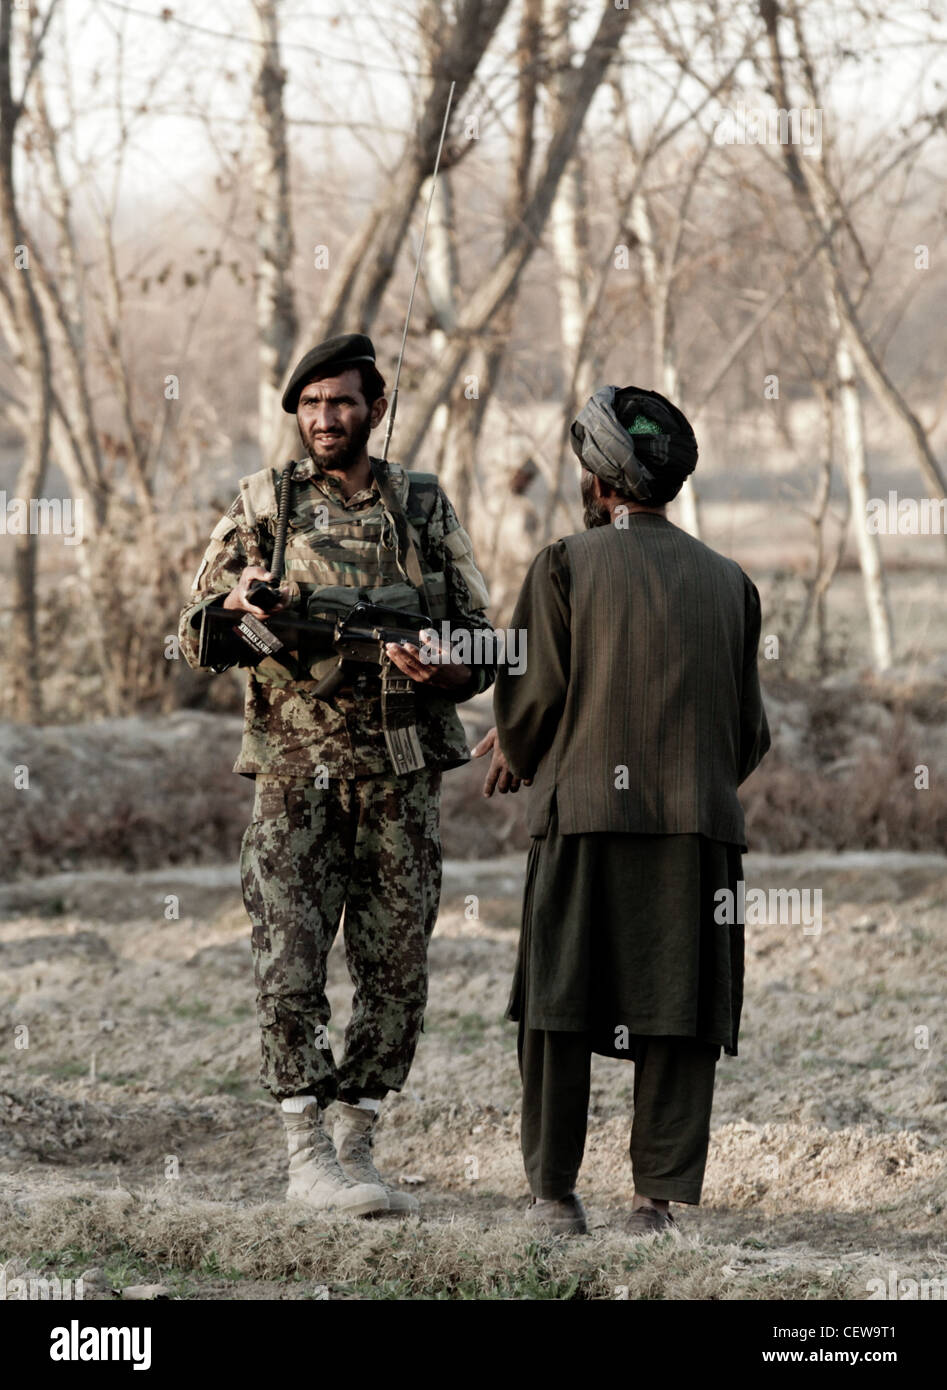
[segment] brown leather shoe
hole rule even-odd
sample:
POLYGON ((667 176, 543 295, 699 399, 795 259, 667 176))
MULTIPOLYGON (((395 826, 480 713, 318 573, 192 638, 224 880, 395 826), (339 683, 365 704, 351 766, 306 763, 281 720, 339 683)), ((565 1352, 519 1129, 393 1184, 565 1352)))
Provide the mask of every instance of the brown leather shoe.
POLYGON ((640 1238, 656 1234, 664 1234, 670 1231, 679 1232, 677 1224, 670 1212, 664 1213, 650 1207, 639 1207, 631 1213, 625 1224, 625 1232, 635 1238, 640 1238))
POLYGON ((526 1212, 526 1219, 528 1224, 545 1228, 554 1234, 587 1234, 587 1224, 585 1211, 581 1200, 576 1192, 559 1199, 544 1199, 532 1197, 526 1212))

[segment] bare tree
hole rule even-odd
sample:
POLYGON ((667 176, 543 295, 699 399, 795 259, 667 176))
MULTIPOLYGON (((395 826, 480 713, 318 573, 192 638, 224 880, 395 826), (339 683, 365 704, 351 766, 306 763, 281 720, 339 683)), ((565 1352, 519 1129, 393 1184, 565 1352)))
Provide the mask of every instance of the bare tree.
POLYGON ((551 128, 546 154, 520 218, 502 247, 499 258, 463 306, 447 349, 425 378, 402 438, 401 453, 408 461, 416 455, 438 406, 448 398, 472 344, 516 291, 521 275, 536 248, 566 166, 574 151, 588 108, 616 53, 618 45, 636 5, 633 0, 627 12, 606 4, 596 31, 584 55, 581 65, 570 72, 568 94, 557 123, 551 128))
MULTIPOLYGON (((585 324, 591 285, 585 167, 581 149, 577 147, 564 171, 551 206, 549 240, 556 268, 564 379, 573 385, 572 397, 565 405, 570 416, 577 400, 583 400, 591 394, 597 377, 597 344, 586 339, 585 324)), ((562 120, 570 95, 569 73, 574 53, 570 30, 571 0, 548 0, 546 26, 549 45, 549 118, 553 124, 562 120)))
MULTIPOLYGON (((17 479, 17 497, 26 502, 39 497, 48 465, 50 435, 51 365, 46 329, 30 269, 30 248, 25 236, 14 180, 15 131, 22 115, 27 88, 39 62, 42 42, 56 3, 51 1, 37 34, 31 28, 32 12, 21 12, 26 21, 27 66, 19 97, 14 97, 12 77, 12 0, 0 0, 0 235, 15 262, 3 281, 3 292, 9 312, 8 323, 17 356, 26 408, 24 460, 17 479)), ((23 721, 39 719, 43 711, 37 674, 36 605, 36 537, 29 526, 13 538, 13 589, 11 646, 8 655, 12 689, 11 708, 14 718, 23 721)))
MULTIPOLYGON (((455 322, 460 292, 459 270, 454 219, 454 194, 450 171, 446 171, 439 176, 431 206, 426 245, 427 255, 425 281, 433 318, 430 339, 432 351, 436 358, 443 349, 455 322)), ((450 437, 450 411, 448 405, 441 405, 433 423, 437 441, 433 469, 444 476, 445 485, 452 494, 452 484, 448 448, 450 437)))
POLYGON ((430 72, 421 100, 420 117, 379 200, 355 238, 320 307, 317 322, 307 325, 307 334, 316 339, 338 332, 351 323, 357 323, 366 331, 370 331, 404 243, 409 222, 424 183, 433 170, 450 84, 455 81, 455 107, 460 105, 477 72, 478 66, 506 11, 510 0, 459 0, 450 25, 438 0, 423 0, 419 23, 428 40, 430 72))
POLYGON ((791 661, 798 658, 809 626, 815 621, 815 665, 820 675, 825 674, 828 665, 826 604, 829 588, 839 568, 843 556, 851 508, 851 491, 846 491, 847 507, 840 521, 838 535, 834 548, 829 545, 827 532, 831 513, 830 505, 835 456, 835 390, 823 380, 814 379, 822 407, 824 444, 820 459, 818 485, 808 517, 814 536, 814 562, 802 605, 788 644, 791 661))
MULTIPOLYGON (((883 408, 895 422, 906 427, 920 471, 936 497, 947 495, 947 482, 923 426, 886 371, 867 333, 845 275, 837 242, 827 231, 833 210, 843 207, 841 195, 830 179, 825 156, 825 141, 821 155, 802 162, 790 141, 782 145, 785 168, 795 198, 819 248, 818 259, 836 303, 840 324, 853 360, 883 408)), ((780 5, 777 0, 758 0, 768 40, 773 89, 779 108, 790 110, 786 69, 779 32, 780 5)), ((800 9, 793 3, 790 11, 800 52, 807 91, 814 106, 819 104, 813 66, 807 50, 800 9)))
POLYGON ((278 0, 253 0, 253 20, 259 44, 259 60, 253 88, 254 139, 253 148, 253 181, 257 232, 256 299, 259 357, 259 431, 262 453, 266 454, 279 418, 279 402, 284 378, 291 365, 298 329, 292 278, 293 241, 285 115, 283 107, 284 72, 279 61, 278 0))
MULTIPOLYGON (((458 0, 449 24, 440 0, 423 0, 418 18, 430 69, 420 94, 420 115, 385 185, 357 232, 351 236, 313 319, 304 323, 294 356, 315 342, 358 325, 359 330, 370 333, 404 245, 409 223, 425 182, 433 170, 451 81, 455 83, 455 110, 461 103, 508 7, 509 0, 458 0)), ((296 435, 292 421, 283 419, 268 451, 269 458, 295 447, 296 435)), ((441 166, 446 169, 462 154, 446 146, 441 166)))
MULTIPOLYGON (((461 514, 466 514, 478 479, 476 461, 478 448, 489 402, 496 398, 496 390, 514 323, 515 297, 512 293, 498 309, 479 337, 474 350, 471 373, 478 381, 478 391, 473 401, 464 394, 454 396, 448 404, 445 429, 445 482, 461 514)), ((518 74, 514 131, 511 143, 508 184, 505 200, 503 242, 508 242, 526 207, 535 139, 536 107, 542 58, 542 0, 523 0, 516 49, 518 74)), ((450 318, 441 317, 441 351, 448 347, 457 325, 456 295, 450 318)))
MULTIPOLYGON (((879 538, 868 530, 866 522, 870 487, 864 441, 864 426, 853 347, 864 363, 874 360, 844 280, 834 238, 829 238, 818 254, 830 324, 836 340, 836 369, 847 478, 868 619, 873 665, 881 672, 893 664, 893 633, 879 538)), ((808 226, 816 236, 825 229, 825 176, 817 176, 817 194, 789 141, 783 146, 787 175, 808 226)), ((788 110, 788 95, 777 25, 778 7, 769 0, 761 0, 761 11, 766 26, 778 103, 788 110)))
MULTIPOLYGON (((651 320, 653 364, 652 375, 662 394, 684 410, 687 403, 682 399, 677 347, 674 332, 674 286, 679 273, 682 247, 693 195, 705 163, 713 147, 712 132, 704 141, 682 181, 682 193, 671 214, 670 223, 659 242, 651 198, 644 186, 640 186, 631 199, 631 223, 636 237, 651 320)), ((691 479, 687 479, 677 499, 685 529, 696 537, 700 537, 700 522, 696 489, 691 479)))
MULTIPOLYGON (((621 162, 612 201, 613 211, 601 244, 605 250, 594 257, 595 270, 580 292, 566 288, 570 325, 563 338, 572 343, 570 376, 563 398, 559 446, 547 494, 543 528, 547 536, 553 531, 558 516, 568 522, 571 513, 564 496, 564 481, 569 457, 569 430, 576 411, 598 378, 598 358, 609 341, 603 311, 613 285, 615 253, 636 248, 652 317, 652 347, 656 382, 669 396, 679 395, 677 371, 669 377, 667 367, 672 341, 671 294, 681 267, 681 244, 690 203, 708 146, 693 172, 693 179, 684 178, 684 204, 677 237, 672 231, 663 286, 657 286, 660 275, 655 231, 648 204, 648 222, 641 223, 642 204, 638 201, 646 184, 644 179, 663 151, 671 149, 679 136, 698 119, 711 101, 727 90, 748 46, 748 42, 729 57, 720 75, 701 74, 706 94, 692 110, 682 100, 682 88, 693 62, 694 47, 687 54, 668 48, 678 68, 646 136, 636 141, 632 132, 629 103, 619 73, 610 82, 614 98, 611 124, 621 133, 621 162), (684 114, 670 119, 680 104, 686 105, 684 114), (630 156, 630 178, 624 175, 630 156)), ((686 488, 683 502, 687 527, 698 534, 695 494, 686 488)), ((699 39, 713 37, 720 18, 713 12, 705 18, 699 39)), ((646 15, 654 28, 653 12, 646 15)))

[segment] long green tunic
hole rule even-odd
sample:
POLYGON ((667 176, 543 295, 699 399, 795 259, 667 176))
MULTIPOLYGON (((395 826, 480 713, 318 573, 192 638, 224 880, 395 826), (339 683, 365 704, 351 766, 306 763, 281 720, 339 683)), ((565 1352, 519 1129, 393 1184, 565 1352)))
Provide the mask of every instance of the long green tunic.
POLYGON ((521 935, 507 1018, 519 1021, 526 1005, 526 1026, 538 1030, 591 1032, 595 1053, 627 1058, 628 1035, 690 1036, 723 1046, 727 1054, 736 1055, 743 996, 744 940, 743 927, 714 921, 714 891, 729 887, 733 893, 742 874, 740 849, 699 835, 636 835, 623 832, 561 835, 555 805, 546 836, 533 839, 528 860, 521 935))

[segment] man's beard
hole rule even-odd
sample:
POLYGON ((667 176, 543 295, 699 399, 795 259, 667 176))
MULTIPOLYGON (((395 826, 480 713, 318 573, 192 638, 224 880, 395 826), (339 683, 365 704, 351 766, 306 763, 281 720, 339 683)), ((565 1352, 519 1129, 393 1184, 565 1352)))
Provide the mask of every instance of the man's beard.
POLYGON ((328 469, 348 472, 357 462, 367 444, 372 428, 370 415, 356 427, 344 447, 323 452, 324 446, 317 445, 309 441, 305 441, 305 447, 310 457, 319 469, 328 469))
POLYGON ((594 496, 594 475, 589 471, 584 469, 581 479, 581 492, 583 503, 583 517, 585 529, 591 529, 610 524, 611 518, 609 511, 602 501, 594 496))

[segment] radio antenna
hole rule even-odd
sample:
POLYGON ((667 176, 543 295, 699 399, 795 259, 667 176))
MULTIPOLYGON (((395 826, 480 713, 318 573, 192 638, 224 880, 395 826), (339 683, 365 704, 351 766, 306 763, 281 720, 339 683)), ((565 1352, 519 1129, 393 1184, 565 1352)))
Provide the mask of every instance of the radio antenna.
POLYGON ((405 351, 408 331, 414 299, 419 277, 428 222, 435 191, 438 172, 456 83, 451 83, 436 156, 431 178, 431 186, 424 218, 421 237, 407 309, 393 388, 391 394, 387 425, 383 446, 382 461, 387 463, 388 451, 396 414, 400 379, 405 351))

